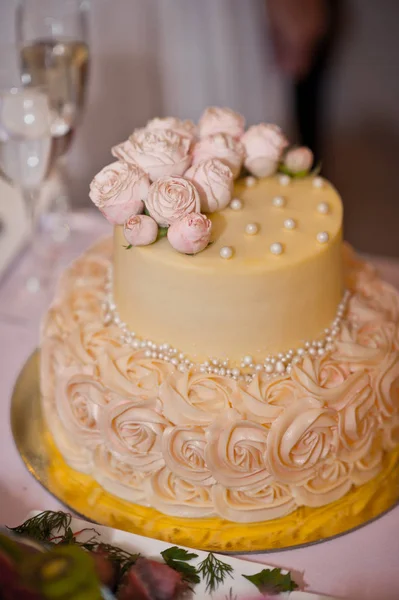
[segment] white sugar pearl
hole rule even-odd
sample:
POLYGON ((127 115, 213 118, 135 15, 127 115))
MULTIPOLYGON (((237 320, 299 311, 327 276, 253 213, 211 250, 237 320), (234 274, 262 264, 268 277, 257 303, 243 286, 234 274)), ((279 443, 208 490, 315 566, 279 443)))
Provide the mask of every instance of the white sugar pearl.
POLYGON ((220 248, 220 254, 221 258, 226 259, 230 259, 233 255, 233 248, 228 246, 227 246, 220 248))
POLYGON ((315 177, 313 180, 313 186, 317 188, 322 188, 324 185, 324 181, 322 177, 315 177))
POLYGON ((245 183, 247 187, 252 187, 257 184, 255 183, 257 182, 256 178, 252 176, 247 176, 245 180, 245 183))
POLYGON ((279 177, 279 183, 284 186, 286 186, 290 184, 291 180, 290 176, 284 174, 279 177))
POLYGON ((270 245, 270 252, 275 255, 279 255, 283 253, 283 248, 282 244, 278 242, 275 242, 270 245))
POLYGON ((237 368, 233 368, 231 372, 233 377, 238 377, 240 374, 240 370, 237 368))
POLYGON ((283 362, 282 361, 278 361, 276 364, 276 371, 279 373, 283 373, 285 370, 285 366, 283 362))
POLYGON ((286 204, 286 199, 282 196, 275 196, 272 200, 272 204, 274 207, 281 208, 285 206, 286 204))
POLYGON ((270 374, 274 372, 274 365, 270 364, 267 364, 265 368, 266 373, 270 374))
POLYGON ((230 203, 230 205, 229 205, 232 210, 237 211, 241 210, 243 208, 243 204, 241 200, 238 198, 234 198, 230 203))
POLYGON ((285 220, 284 221, 284 228, 287 230, 292 230, 296 228, 296 223, 294 219, 290 218, 289 218, 285 220))
POLYGON ((243 357, 243 361, 244 365, 249 366, 253 361, 253 357, 251 355, 247 355, 243 357))
POLYGON ((327 232, 323 231, 324 232, 319 232, 316 237, 317 241, 321 244, 324 244, 328 242, 329 240, 329 235, 327 232))
POLYGON ((152 350, 146 350, 144 354, 146 358, 147 357, 151 357, 152 352, 150 351, 152 350))
POLYGON ((327 202, 321 202, 317 205, 317 209, 318 213, 323 214, 323 215, 328 214, 330 210, 329 205, 327 202))
POLYGON ((258 232, 259 228, 257 224, 255 223, 248 223, 245 228, 245 233, 249 235, 256 235, 258 232))

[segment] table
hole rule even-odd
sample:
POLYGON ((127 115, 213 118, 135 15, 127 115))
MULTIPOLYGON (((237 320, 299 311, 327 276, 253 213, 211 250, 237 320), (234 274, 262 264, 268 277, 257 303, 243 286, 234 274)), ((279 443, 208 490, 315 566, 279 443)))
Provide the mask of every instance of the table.
MULTIPOLYGON (((332 541, 306 548, 263 555, 252 555, 247 558, 292 570, 297 581, 303 581, 309 590, 337 596, 347 600, 397 600, 399 596, 399 506, 376 521, 359 530, 332 541)), ((0 346, 1 350, 0 387, 0 524, 14 525, 20 523, 31 509, 61 509, 62 505, 37 483, 26 470, 14 446, 9 423, 9 406, 14 383, 24 362, 37 345, 40 314, 44 312, 51 290, 46 298, 33 298, 30 309, 34 314, 34 319, 23 319, 12 316, 12 308, 17 305, 18 293, 22 286, 24 274, 32 257, 26 254, 13 268, 6 279, 0 283, 0 346)), ((59 259, 60 268, 100 236, 111 233, 109 225, 96 214, 83 213, 72 215, 73 234, 68 242, 64 243, 59 259)), ((399 288, 399 260, 373 259, 384 277, 399 288)))

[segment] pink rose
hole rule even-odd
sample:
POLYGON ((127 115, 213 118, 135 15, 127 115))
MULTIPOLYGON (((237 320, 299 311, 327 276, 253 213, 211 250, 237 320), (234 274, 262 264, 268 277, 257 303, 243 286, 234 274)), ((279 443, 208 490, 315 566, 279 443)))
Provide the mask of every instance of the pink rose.
POLYGON ((123 224, 128 217, 142 212, 144 207, 143 200, 146 199, 150 186, 149 179, 142 169, 135 165, 117 161, 105 167, 95 176, 90 185, 90 189, 89 196, 93 202, 100 210, 111 224, 116 225, 123 224))
POLYGON ((200 138, 206 137, 220 133, 226 133, 235 138, 240 138, 244 132, 245 128, 245 120, 243 116, 228 108, 210 107, 206 109, 201 117, 198 125, 200 138))
POLYGON ((220 133, 202 139, 194 145, 193 154, 193 165, 210 158, 217 158, 230 168, 235 179, 239 175, 245 156, 245 150, 243 144, 235 139, 229 134, 220 133))
POLYGON ((134 158, 132 155, 132 151, 133 147, 130 141, 127 140, 111 148, 111 153, 114 157, 123 162, 130 164, 137 164, 134 158))
POLYGON ((155 130, 139 129, 128 138, 131 145, 129 148, 129 155, 149 176, 152 181, 167 176, 181 176, 191 164, 191 157, 189 153, 191 142, 189 138, 179 135, 173 131, 165 129, 155 130))
POLYGON ((170 177, 166 176, 159 179, 151 185, 147 196, 146 205, 147 209, 151 216, 159 225, 164 227, 170 225, 185 215, 194 212, 199 212, 200 208, 200 200, 198 192, 194 185, 187 180, 181 177, 170 177))
POLYGON ((311 169, 314 159, 312 151, 306 147, 299 147, 289 150, 286 154, 284 160, 284 165, 291 173, 295 174, 308 171, 311 169))
POLYGON ((158 232, 158 225, 151 217, 144 215, 131 216, 124 224, 124 236, 128 243, 134 246, 143 246, 151 244, 156 240, 158 232))
POLYGON ((208 159, 190 167, 190 169, 185 173, 185 177, 193 183, 199 192, 201 205, 201 210, 206 213, 210 213, 224 209, 230 202, 232 194, 233 184, 233 174, 230 168, 218 159, 208 159))
POLYGON ((167 117, 163 118, 155 118, 149 121, 146 126, 146 129, 150 131, 159 130, 170 130, 176 133, 181 136, 186 137, 192 140, 196 137, 196 127, 194 123, 190 120, 183 120, 173 117, 167 117))
POLYGON ((246 153, 245 166, 252 174, 258 177, 266 177, 271 175, 276 171, 284 149, 287 147, 288 143, 280 128, 276 125, 263 123, 250 127, 244 134, 241 140, 245 148, 246 153))
POLYGON ((212 225, 211 221, 204 215, 197 213, 192 213, 184 216, 180 219, 176 221, 169 227, 167 235, 169 241, 173 248, 179 252, 187 254, 195 254, 205 249, 209 243, 212 225))

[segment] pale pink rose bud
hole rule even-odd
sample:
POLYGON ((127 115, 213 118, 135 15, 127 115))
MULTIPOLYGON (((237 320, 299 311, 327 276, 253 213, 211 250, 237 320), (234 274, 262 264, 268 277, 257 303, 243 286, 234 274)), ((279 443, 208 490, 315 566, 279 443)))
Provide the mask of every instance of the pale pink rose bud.
POLYGON ((214 107, 209 107, 204 112, 200 119, 198 127, 200 139, 202 138, 219 133, 226 133, 235 138, 240 138, 244 132, 245 128, 245 120, 242 115, 228 108, 214 107))
POLYGON ((190 153, 191 139, 177 134, 173 131, 165 129, 150 130, 146 129, 139 129, 129 137, 129 156, 148 174, 151 181, 155 181, 161 177, 170 176, 181 176, 191 164, 191 157, 190 153))
POLYGON ((312 151, 306 147, 300 147, 289 150, 286 154, 284 160, 284 165, 290 172, 294 174, 303 172, 307 172, 311 169, 314 159, 312 151))
POLYGON ((193 164, 197 164, 200 162, 210 158, 217 158, 231 169, 234 178, 238 177, 245 157, 245 150, 243 144, 235 139, 230 134, 220 133, 202 139, 195 144, 193 151, 193 164))
POLYGON ((156 240, 158 233, 158 225, 152 218, 146 215, 134 215, 127 219, 124 225, 124 236, 127 242, 133 246, 143 246, 151 244, 156 240))
POLYGON ((144 206, 143 202, 146 198, 150 187, 150 183, 148 177, 141 168, 136 165, 130 164, 123 162, 117 161, 105 167, 95 176, 90 185, 89 197, 112 225, 122 225, 129 216, 143 212, 144 206))
POLYGON ((151 216, 160 226, 164 227, 170 225, 185 215, 194 212, 199 212, 200 208, 200 201, 199 194, 195 186, 191 182, 184 178, 180 177, 162 177, 152 184, 149 190, 146 202, 147 209, 151 216))
POLYGON ((173 248, 179 252, 187 254, 195 254, 205 249, 209 243, 211 233, 212 223, 206 216, 199 213, 191 213, 174 222, 169 228, 167 235, 169 241, 173 248))
POLYGON ((167 129, 172 131, 184 137, 186 137, 192 140, 196 137, 196 133, 197 133, 195 124, 190 120, 183 120, 173 117, 167 117, 163 118, 155 118, 149 121, 146 126, 146 129, 151 131, 156 130, 163 130, 167 129))
POLYGON ((266 177, 275 173, 284 150, 289 143, 278 126, 271 124, 262 123, 251 127, 244 133, 241 139, 246 151, 245 167, 256 177, 266 177))
POLYGON ((230 203, 232 195, 233 183, 233 175, 231 169, 218 159, 208 159, 190 167, 184 176, 193 183, 199 192, 202 212, 210 213, 222 210, 230 203))

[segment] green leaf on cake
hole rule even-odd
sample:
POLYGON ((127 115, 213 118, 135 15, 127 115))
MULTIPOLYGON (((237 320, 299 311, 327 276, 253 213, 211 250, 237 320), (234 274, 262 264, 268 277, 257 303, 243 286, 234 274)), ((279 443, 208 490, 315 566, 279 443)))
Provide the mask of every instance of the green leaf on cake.
POLYGON ((283 592, 289 592, 298 588, 298 586, 292 579, 290 573, 283 574, 281 568, 276 568, 272 569, 264 569, 258 573, 253 575, 242 575, 257 587, 261 593, 277 594, 283 592))
POLYGON ((157 241, 163 238, 167 235, 168 227, 158 227, 158 230, 157 241))
POLYGON ((128 250, 132 248, 133 247, 132 244, 128 244, 130 245, 124 245, 123 247, 128 250))
POLYGON ((183 549, 176 546, 173 546, 160 553, 167 565, 182 575, 183 579, 190 583, 195 584, 200 583, 200 578, 195 567, 187 562, 199 556, 195 553, 191 553, 183 549))

